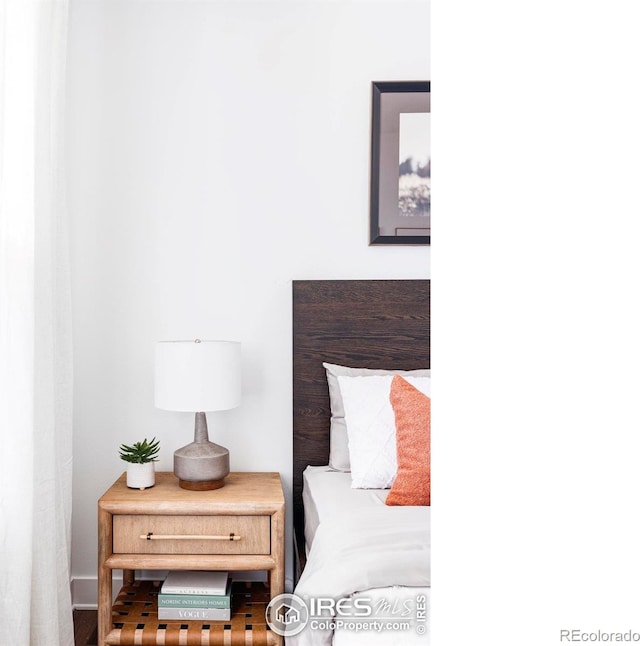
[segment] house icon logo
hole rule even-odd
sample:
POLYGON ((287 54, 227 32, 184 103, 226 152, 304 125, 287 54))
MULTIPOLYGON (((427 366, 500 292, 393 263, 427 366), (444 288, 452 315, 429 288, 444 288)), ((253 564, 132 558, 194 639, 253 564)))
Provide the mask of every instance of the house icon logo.
POLYGON ((276 620, 287 626, 300 621, 300 612, 296 608, 289 606, 285 603, 282 603, 277 609, 275 614, 276 620))
POLYGON ((304 601, 296 595, 286 593, 274 597, 267 606, 265 614, 267 623, 274 632, 281 636, 292 636, 298 634, 306 625, 309 619, 309 611, 304 601))

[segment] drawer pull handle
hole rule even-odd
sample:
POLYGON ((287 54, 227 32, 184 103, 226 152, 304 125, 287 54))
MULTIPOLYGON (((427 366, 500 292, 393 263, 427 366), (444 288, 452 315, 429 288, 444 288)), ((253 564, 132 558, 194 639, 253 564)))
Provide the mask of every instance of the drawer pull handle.
POLYGON ((239 541, 242 537, 232 532, 227 535, 163 535, 155 534, 151 531, 146 534, 140 535, 139 539, 148 540, 207 540, 230 541, 239 541))

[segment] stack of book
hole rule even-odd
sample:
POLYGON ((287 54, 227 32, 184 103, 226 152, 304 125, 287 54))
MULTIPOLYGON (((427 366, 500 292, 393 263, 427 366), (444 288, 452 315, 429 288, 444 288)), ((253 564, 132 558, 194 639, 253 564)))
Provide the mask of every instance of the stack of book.
POLYGON ((231 581, 227 572, 213 571, 171 571, 166 578, 161 587, 158 597, 158 620, 222 620, 229 621, 231 616, 231 581))

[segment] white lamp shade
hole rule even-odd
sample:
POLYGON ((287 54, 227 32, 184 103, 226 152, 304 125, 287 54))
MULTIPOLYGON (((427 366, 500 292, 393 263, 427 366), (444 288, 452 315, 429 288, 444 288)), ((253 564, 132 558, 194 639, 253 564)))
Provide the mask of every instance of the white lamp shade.
POLYGON ((192 412, 202 412, 231 409, 239 405, 241 397, 241 372, 240 343, 229 341, 198 341, 162 341, 157 343, 155 361, 155 407, 166 410, 192 412))

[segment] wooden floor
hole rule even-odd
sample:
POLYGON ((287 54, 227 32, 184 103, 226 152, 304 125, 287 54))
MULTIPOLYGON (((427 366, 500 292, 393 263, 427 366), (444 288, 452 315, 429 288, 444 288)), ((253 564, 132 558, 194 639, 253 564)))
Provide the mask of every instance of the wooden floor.
POLYGON ((97 646, 97 610, 73 610, 75 645, 76 646, 97 646))

